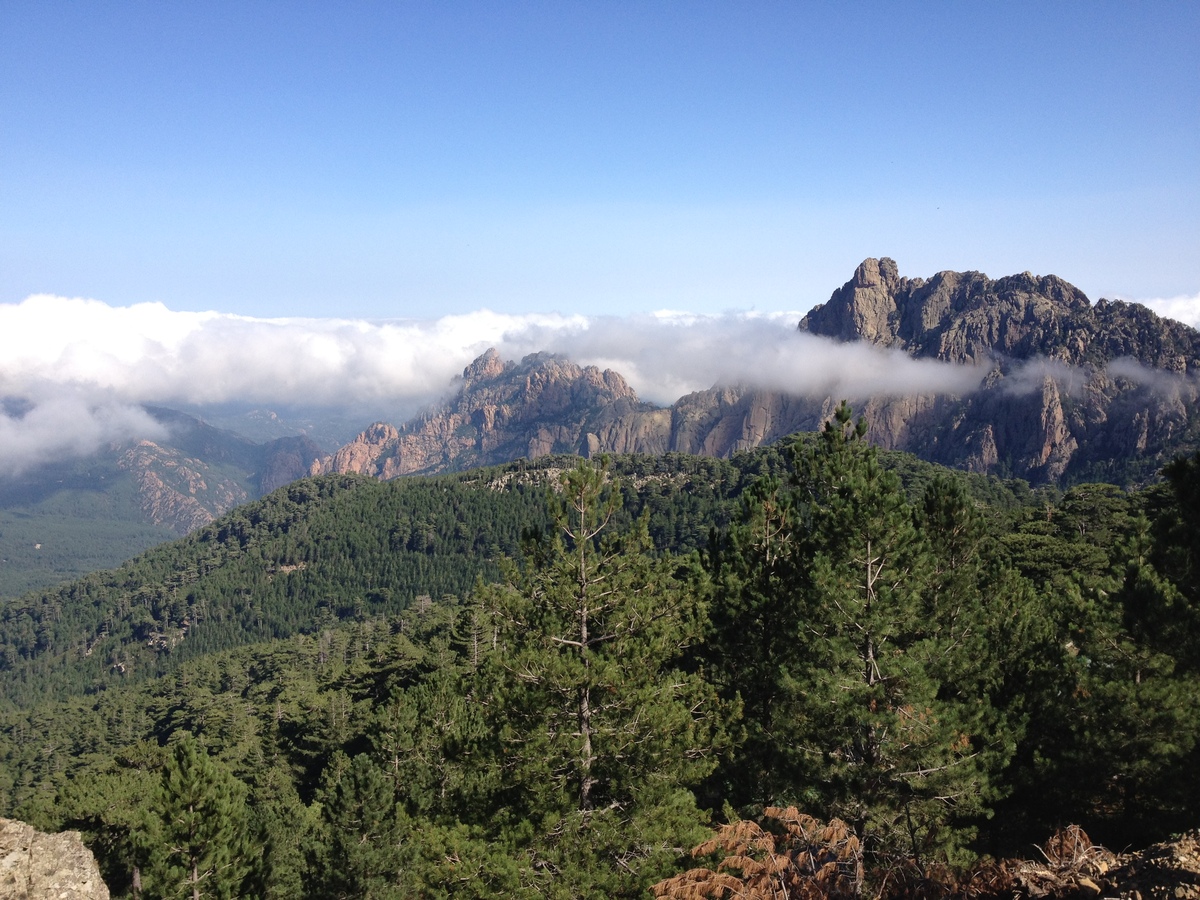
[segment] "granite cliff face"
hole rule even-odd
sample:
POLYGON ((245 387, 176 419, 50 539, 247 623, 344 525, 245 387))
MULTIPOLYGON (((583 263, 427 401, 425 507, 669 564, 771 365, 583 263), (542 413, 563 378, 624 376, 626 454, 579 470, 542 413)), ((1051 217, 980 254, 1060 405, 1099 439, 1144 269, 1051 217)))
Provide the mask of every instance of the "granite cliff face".
POLYGON ((367 428, 356 440, 312 465, 311 474, 354 472, 386 479, 408 474, 442 472, 555 453, 634 452, 662 452, 667 449, 663 424, 669 421, 669 413, 642 402, 618 373, 593 367, 582 368, 562 358, 546 354, 534 354, 517 363, 503 361, 495 350, 490 350, 464 370, 460 386, 453 398, 399 428, 381 422, 367 428))
POLYGON ((864 260, 851 280, 801 320, 800 329, 844 341, 861 340, 906 351, 911 356, 987 367, 988 373, 980 390, 962 397, 857 398, 872 424, 872 438, 882 445, 911 451, 936 462, 968 469, 1024 477, 1034 482, 1150 476, 1176 453, 1195 449, 1200 433, 1196 415, 1200 369, 1200 331, 1158 316, 1142 305, 1100 299, 1094 306, 1081 291, 1056 276, 1015 275, 993 280, 977 272, 942 272, 929 279, 901 278, 892 259, 864 260))
POLYGON ((491 350, 466 369, 456 395, 436 409, 398 428, 380 422, 362 433, 356 441, 312 465, 312 473, 357 472, 385 478, 458 469, 559 452, 679 452, 719 456, 770 443, 792 433, 819 429, 843 398, 869 419, 871 441, 958 468, 1024 478, 1036 483, 1087 480, 1139 481, 1150 477, 1175 454, 1200 447, 1200 425, 1196 413, 1200 381, 1200 333, 1133 303, 1102 300, 1093 305, 1081 291, 1056 276, 1013 275, 993 281, 979 272, 941 272, 929 279, 900 277, 895 262, 886 258, 864 260, 851 280, 801 320, 799 329, 839 341, 865 341, 914 356, 977 367, 986 374, 979 389, 967 395, 816 397, 735 385, 721 385, 683 397, 666 410, 643 404, 619 375, 538 353, 515 365, 491 350))
POLYGON ((865 260, 846 284, 801 320, 800 329, 845 341, 861 340, 905 350, 909 355, 959 363, 991 364, 999 360, 1049 359, 1074 366, 1103 365, 1120 358, 1133 359, 1145 366, 1178 374, 1195 374, 1200 366, 1200 333, 1178 322, 1163 319, 1141 305, 1101 299, 1094 307, 1081 291, 1056 276, 1013 275, 993 281, 979 272, 941 272, 929 279, 899 277, 895 261, 885 258, 865 260))

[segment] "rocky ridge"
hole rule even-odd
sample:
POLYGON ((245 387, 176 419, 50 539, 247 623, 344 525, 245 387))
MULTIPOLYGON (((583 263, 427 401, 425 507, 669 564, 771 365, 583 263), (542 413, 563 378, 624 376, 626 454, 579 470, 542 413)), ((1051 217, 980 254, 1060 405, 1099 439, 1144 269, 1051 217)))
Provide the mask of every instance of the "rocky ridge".
POLYGON ((382 422, 370 426, 351 443, 311 465, 310 474, 355 472, 385 479, 416 473, 429 474, 557 453, 634 452, 664 452, 667 448, 662 423, 669 421, 669 413, 642 402, 619 374, 589 366, 585 368, 551 354, 534 354, 517 363, 505 361, 492 348, 465 369, 458 390, 451 399, 398 428, 382 422))
POLYGON ((1014 275, 992 281, 979 272, 942 272, 929 279, 899 277, 894 260, 865 259, 851 280, 801 320, 800 329, 838 340, 860 340, 903 350, 911 356, 985 367, 988 372, 980 389, 968 395, 858 399, 873 426, 872 439, 884 446, 913 451, 935 462, 973 470, 1024 477, 1035 482, 1113 478, 1120 481, 1121 466, 1146 479, 1176 453, 1194 449, 1200 434, 1195 412, 1200 394, 1200 332, 1180 323, 1161 318, 1142 305, 1102 299, 1093 305, 1081 291, 1056 276, 1014 275))
POLYGON ((1041 483, 1087 480, 1144 481, 1176 454, 1200 447, 1200 331, 1160 317, 1139 304, 1102 300, 1093 305, 1082 292, 1057 276, 1015 275, 993 280, 978 272, 941 272, 929 279, 900 277, 894 261, 865 259, 850 280, 800 321, 799 329, 838 341, 865 341, 918 357, 977 367, 985 374, 978 390, 966 395, 816 397, 743 385, 721 385, 683 397, 664 410, 642 403, 617 372, 580 367, 562 358, 539 353, 516 363, 506 362, 492 349, 466 368, 454 398, 399 427, 378 422, 336 453, 313 464, 311 473, 355 472, 383 478, 460 469, 559 452, 680 452, 718 457, 770 443, 794 432, 817 430, 844 398, 869 419, 871 441, 887 449, 907 450, 937 463, 1041 483))
POLYGON ((893 259, 865 259, 850 281, 805 316, 798 326, 803 330, 844 341, 860 340, 904 350, 912 356, 966 364, 992 364, 999 360, 1025 360, 1041 358, 1076 366, 1103 366, 1116 359, 1132 359, 1146 367, 1180 375, 1195 374, 1200 368, 1200 334, 1184 324, 1161 318, 1142 305, 1101 299, 1094 306, 1082 292, 1057 276, 1034 276, 1027 272, 994 280, 978 272, 941 272, 929 279, 900 277, 893 259))

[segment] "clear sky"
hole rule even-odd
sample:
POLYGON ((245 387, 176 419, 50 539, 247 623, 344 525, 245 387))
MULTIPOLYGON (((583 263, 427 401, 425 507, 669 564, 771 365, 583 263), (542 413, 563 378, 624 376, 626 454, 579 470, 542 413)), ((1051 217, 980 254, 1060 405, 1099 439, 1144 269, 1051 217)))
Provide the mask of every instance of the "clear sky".
POLYGON ((892 256, 907 276, 953 269, 1060 274, 1093 297, 1200 297, 1200 2, 798 3, 736 2, 68 2, 0 2, 0 303, 17 303, 34 293, 268 317, 432 318, 486 308, 504 313, 631 314, 656 310, 806 310, 844 282, 866 256, 892 256))

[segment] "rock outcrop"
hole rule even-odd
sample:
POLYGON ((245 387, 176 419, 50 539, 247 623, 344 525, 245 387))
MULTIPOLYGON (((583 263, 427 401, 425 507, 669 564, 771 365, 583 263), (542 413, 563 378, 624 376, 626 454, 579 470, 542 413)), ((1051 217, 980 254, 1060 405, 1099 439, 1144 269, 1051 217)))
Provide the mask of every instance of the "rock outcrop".
POLYGON ((22 822, 0 818, 0 900, 109 900, 110 894, 101 877, 95 858, 83 843, 78 832, 66 832, 58 834, 45 834, 22 822))
POLYGON ((136 483, 140 508, 147 521, 170 527, 183 534, 207 524, 231 508, 250 499, 249 493, 244 486, 228 478, 219 477, 203 460, 186 456, 177 449, 163 446, 144 439, 122 453, 118 465, 131 474, 136 483))
POLYGON ((1150 476, 1176 453, 1195 449, 1200 430, 1196 415, 1200 369, 1200 331, 1160 317, 1139 304, 1102 300, 1093 305, 1081 291, 1056 276, 1013 275, 993 281, 979 272, 942 272, 929 279, 900 277, 892 259, 864 260, 851 280, 801 320, 800 329, 839 340, 860 340, 903 350, 911 356, 991 368, 980 390, 963 397, 908 397, 897 401, 857 398, 872 424, 872 439, 885 446, 912 451, 934 461, 963 468, 1023 477, 1035 482, 1089 479, 1140 480, 1150 476), (877 429, 874 423, 882 405, 890 407, 894 424, 877 429))
POLYGON ((1142 305, 1101 299, 1094 307, 1081 291, 1056 276, 1013 275, 993 281, 979 272, 941 272, 929 279, 900 277, 893 259, 866 259, 847 283, 800 320, 800 329, 845 341, 860 340, 905 350, 909 355, 959 363, 990 364, 999 359, 1016 360, 1045 359, 1073 366, 1102 366, 1116 359, 1132 359, 1146 367, 1181 375, 1196 374, 1200 367, 1200 333, 1181 323, 1161 318, 1142 305))

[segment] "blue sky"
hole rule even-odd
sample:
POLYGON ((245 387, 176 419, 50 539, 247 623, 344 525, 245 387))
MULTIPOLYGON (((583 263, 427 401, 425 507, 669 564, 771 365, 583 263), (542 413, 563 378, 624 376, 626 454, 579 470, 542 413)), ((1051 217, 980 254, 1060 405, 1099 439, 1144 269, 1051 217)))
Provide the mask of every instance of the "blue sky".
POLYGON ((889 255, 914 277, 949 269, 1060 274, 1093 297, 1163 298, 1200 296, 1200 3, 520 3, 73 3, 5 1, 0 7, 0 304, 38 293, 268 317, 430 318, 475 310, 627 315, 654 310, 806 310, 846 280, 863 257, 889 255))

